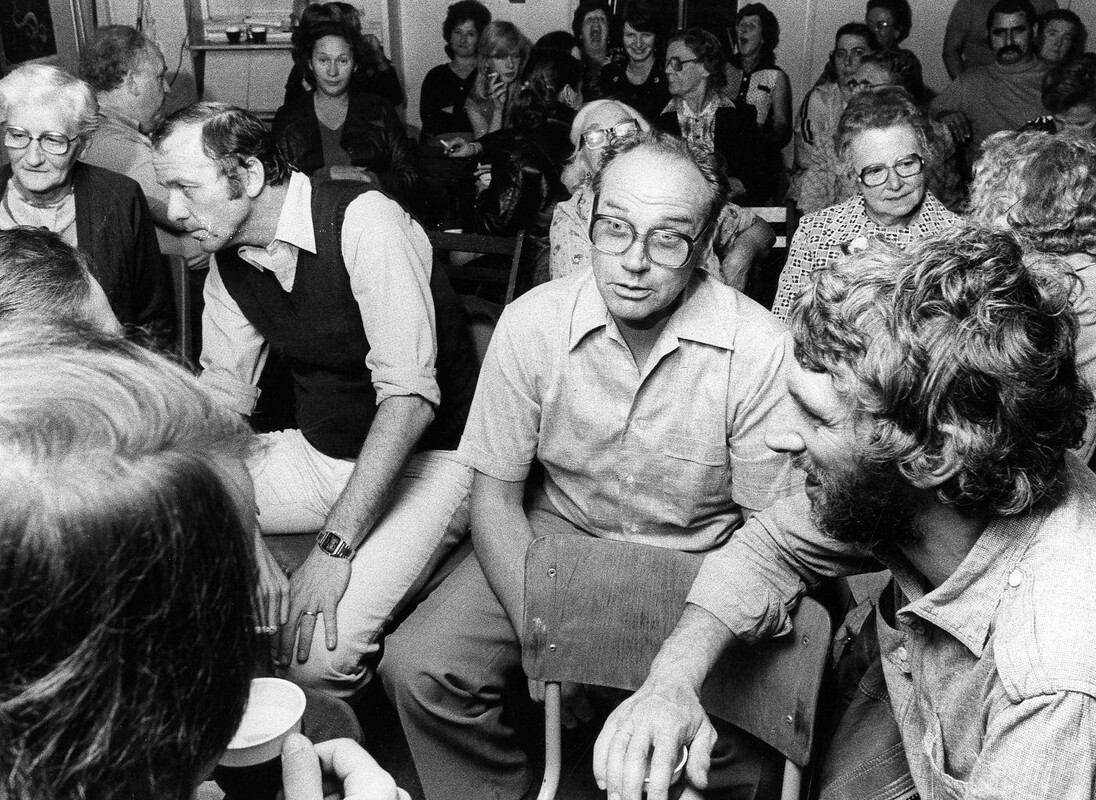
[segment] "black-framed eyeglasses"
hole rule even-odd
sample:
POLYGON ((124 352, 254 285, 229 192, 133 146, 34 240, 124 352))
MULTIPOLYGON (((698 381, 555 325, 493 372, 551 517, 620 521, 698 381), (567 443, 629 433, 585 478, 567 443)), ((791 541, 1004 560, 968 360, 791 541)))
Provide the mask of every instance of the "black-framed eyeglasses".
POLYGON ((868 23, 868 26, 874 30, 884 30, 896 27, 895 23, 884 20, 880 20, 868 23))
POLYGON ((629 139, 637 135, 639 131, 639 122, 633 118, 610 127, 610 128, 590 130, 583 133, 581 138, 584 145, 589 149, 600 149, 618 140, 629 139))
POLYGON ((598 197, 595 198, 589 233, 591 242, 595 249, 610 255, 622 255, 630 249, 638 238, 643 244, 643 253, 652 263, 665 268, 680 269, 688 264, 697 246, 697 242, 708 228, 707 224, 695 238, 671 229, 651 229, 641 237, 630 223, 622 219, 597 213, 598 197))
POLYGON ((674 72, 680 72, 685 64, 701 61, 699 58, 695 58, 682 59, 675 56, 666 60, 666 65, 674 72))
POLYGON ((865 187, 877 187, 887 182, 891 170, 901 178, 909 178, 921 173, 924 168, 924 159, 918 154, 910 154, 889 165, 885 164, 873 164, 862 169, 859 174, 859 180, 865 187))
POLYGON ((69 137, 60 132, 48 131, 34 137, 27 131, 21 128, 10 126, 4 126, 3 145, 14 150, 26 149, 32 141, 38 141, 41 148, 46 153, 59 156, 66 155, 69 151, 73 142, 80 140, 80 136, 69 137))

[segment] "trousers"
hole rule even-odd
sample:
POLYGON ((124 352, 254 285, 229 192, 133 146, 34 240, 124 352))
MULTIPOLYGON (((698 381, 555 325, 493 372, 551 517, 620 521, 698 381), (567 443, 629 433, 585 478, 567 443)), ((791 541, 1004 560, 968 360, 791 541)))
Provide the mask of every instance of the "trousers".
MULTIPOLYGON (((526 797, 537 779, 522 748, 506 698, 515 690, 525 691, 526 680, 521 668, 521 643, 473 551, 387 639, 379 672, 389 698, 397 708, 427 800, 442 800, 459 797, 510 800, 526 797)), ((713 755, 712 787, 705 797, 744 800, 755 797, 758 785, 783 761, 775 752, 754 738, 720 722, 720 740, 713 755)), ((587 535, 556 514, 534 508, 528 516, 535 535, 587 535)))
MULTIPOLYGON (((427 451, 413 455, 391 494, 388 506, 354 556, 348 588, 338 606, 338 645, 334 651, 327 651, 322 617, 318 620, 308 660, 285 669, 279 674, 299 684, 345 698, 356 694, 372 676, 371 664, 387 625, 422 588, 436 568, 467 534, 469 518, 468 503, 472 472, 450 451, 427 451)), ((286 534, 315 533, 321 529, 330 510, 344 488, 355 465, 350 461, 331 458, 314 449, 298 430, 261 435, 262 448, 248 464, 254 480, 261 532, 276 553, 278 538, 286 534)))

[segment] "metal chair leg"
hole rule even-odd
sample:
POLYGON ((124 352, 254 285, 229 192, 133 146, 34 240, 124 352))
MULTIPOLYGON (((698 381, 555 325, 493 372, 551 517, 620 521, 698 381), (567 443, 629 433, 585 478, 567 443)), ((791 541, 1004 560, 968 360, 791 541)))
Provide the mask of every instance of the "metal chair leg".
POLYGON ((558 790, 561 772, 561 721, 560 717, 561 695, 561 685, 557 682, 547 682, 545 688, 545 764, 543 781, 537 800, 553 800, 558 790))
POLYGON ((802 769, 789 759, 785 759, 781 797, 782 800, 799 800, 801 792, 802 774, 802 769))

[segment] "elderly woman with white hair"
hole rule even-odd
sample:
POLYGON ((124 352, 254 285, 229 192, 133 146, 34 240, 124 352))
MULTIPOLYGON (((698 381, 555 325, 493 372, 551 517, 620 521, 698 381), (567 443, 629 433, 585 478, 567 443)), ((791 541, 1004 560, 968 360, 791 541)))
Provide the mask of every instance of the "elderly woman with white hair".
MULTIPOLYGON (((579 110, 572 124, 570 136, 575 151, 561 175, 565 187, 573 193, 569 200, 557 204, 550 228, 550 271, 552 279, 588 269, 591 264, 591 244, 589 238, 590 214, 593 202, 592 180, 600 166, 604 149, 619 140, 627 140, 650 130, 650 124, 635 109, 617 100, 603 99, 588 103, 579 110)), ((715 240, 704 269, 738 290, 744 289, 752 265, 768 253, 775 239, 772 228, 750 211, 728 202, 721 213, 715 240)))
POLYGON ((149 208, 140 186, 130 178, 80 162, 97 121, 98 105, 88 84, 55 67, 35 64, 18 68, 0 81, 0 108, 2 112, 2 144, 9 163, 0 170, 0 231, 22 226, 52 230, 67 244, 79 247, 91 257, 93 274, 103 289, 117 318, 125 325, 142 327, 155 343, 168 348, 172 342, 174 319, 173 297, 169 272, 161 257, 149 208))

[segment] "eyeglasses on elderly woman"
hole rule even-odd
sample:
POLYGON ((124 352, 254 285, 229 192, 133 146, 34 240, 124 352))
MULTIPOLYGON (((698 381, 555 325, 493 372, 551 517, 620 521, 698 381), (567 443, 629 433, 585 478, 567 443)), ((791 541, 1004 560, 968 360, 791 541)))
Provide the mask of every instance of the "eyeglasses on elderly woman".
POLYGON ((639 122, 633 118, 607 128, 590 130, 583 133, 581 137, 584 146, 590 149, 601 149, 615 141, 634 138, 639 132, 639 122))
POLYGON ((26 130, 18 127, 4 126, 3 145, 8 148, 15 150, 27 149, 32 141, 37 141, 44 152, 48 154, 60 156, 66 155, 74 142, 80 140, 80 136, 69 137, 60 132, 48 131, 34 137, 26 130))
POLYGON ((858 179, 865 187, 875 187, 880 186, 887 182, 892 171, 901 178, 909 178, 921 173, 924 168, 924 159, 918 154, 914 153, 897 160, 892 164, 874 164, 864 167, 859 173, 858 179))
POLYGON ((700 58, 689 58, 683 59, 675 56, 667 59, 666 64, 667 67, 674 72, 680 72, 683 68, 684 65, 700 61, 700 58))

